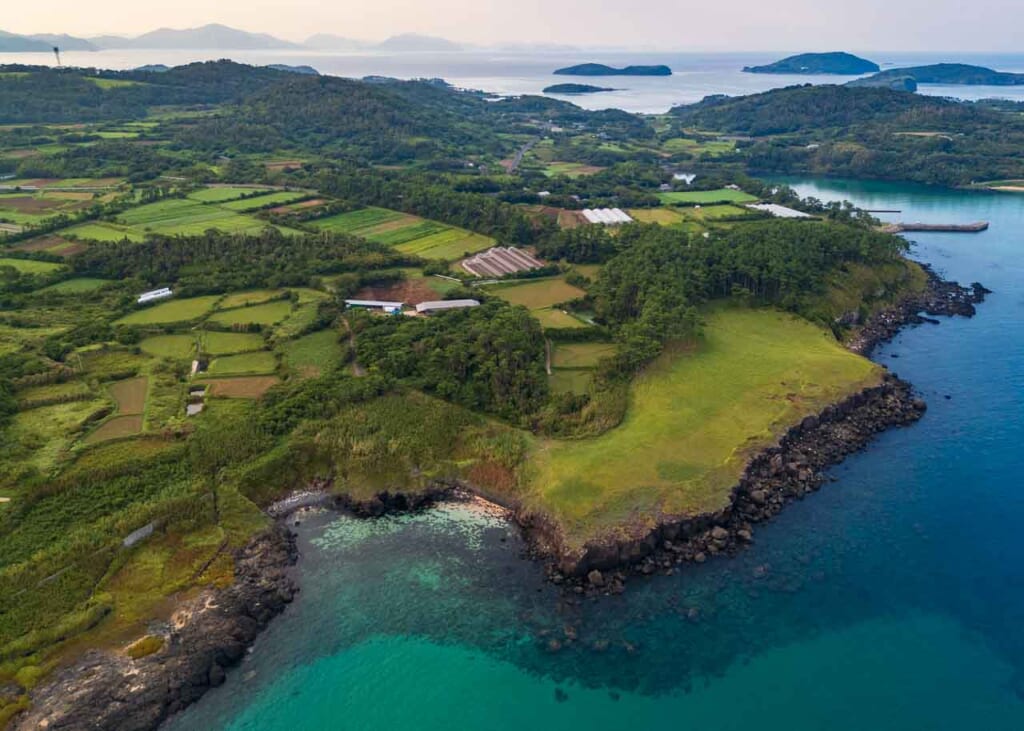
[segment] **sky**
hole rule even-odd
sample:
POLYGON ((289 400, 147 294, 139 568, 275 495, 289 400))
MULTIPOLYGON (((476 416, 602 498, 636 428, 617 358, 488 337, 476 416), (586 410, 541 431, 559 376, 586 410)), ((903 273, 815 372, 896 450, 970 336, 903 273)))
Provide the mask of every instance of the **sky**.
POLYGON ((751 0, 643 0, 604 2, 597 0, 336 0, 145 0, 48 0, 44 2, 3 1, 15 5, 0 16, 0 29, 16 33, 54 32, 83 36, 106 34, 135 35, 161 27, 187 28, 215 22, 255 32, 265 32, 290 40, 302 40, 315 33, 330 33, 358 39, 379 40, 394 34, 411 32, 441 36, 470 44, 543 43, 698 51, 787 50, 929 50, 1007 52, 1022 51, 1018 30, 1024 26, 1024 0, 751 0))

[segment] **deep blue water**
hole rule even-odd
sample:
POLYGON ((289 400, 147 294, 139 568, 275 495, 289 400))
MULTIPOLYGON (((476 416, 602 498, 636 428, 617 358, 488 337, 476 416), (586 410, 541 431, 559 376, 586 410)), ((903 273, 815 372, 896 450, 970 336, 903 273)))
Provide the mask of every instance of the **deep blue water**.
POLYGON ((625 596, 566 607, 531 563, 518 559, 514 530, 453 505, 415 517, 366 522, 323 514, 301 527, 303 590, 297 602, 259 639, 254 650, 229 681, 171 724, 170 729, 301 731, 308 729, 679 729, 856 730, 961 729, 1014 730, 1024 728, 1024 502, 1020 484, 1024 459, 1024 196, 934 190, 903 185, 789 180, 808 196, 849 199, 870 208, 900 208, 904 220, 992 222, 991 230, 980 235, 918 234, 914 254, 961 282, 981 281, 995 291, 976 318, 908 329, 876 357, 916 384, 931 406, 924 420, 912 428, 885 433, 871 448, 833 471, 837 481, 757 529, 754 546, 736 559, 716 559, 669 577, 633 580, 625 596), (551 637, 565 637, 567 628, 579 638, 556 653, 546 647, 551 637))

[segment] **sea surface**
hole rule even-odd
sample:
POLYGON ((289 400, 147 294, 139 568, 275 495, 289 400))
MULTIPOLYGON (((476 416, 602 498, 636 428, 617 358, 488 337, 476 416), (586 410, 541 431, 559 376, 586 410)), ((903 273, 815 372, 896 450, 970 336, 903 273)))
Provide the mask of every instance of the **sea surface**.
POLYGON ((868 208, 901 209, 888 219, 943 222, 991 221, 991 230, 977 235, 915 234, 914 255, 962 282, 980 281, 995 291, 976 317, 911 328, 878 352, 877 358, 916 385, 931 407, 920 424, 884 434, 870 449, 833 470, 834 482, 756 530, 754 546, 735 559, 719 558, 669 576, 630 580, 626 595, 571 605, 562 601, 534 564, 520 558, 518 534, 502 520, 465 505, 447 505, 413 516, 364 521, 328 513, 301 519, 300 596, 258 640, 252 652, 223 685, 169 724, 170 731, 487 730, 659 729, 797 731, 1018 731, 1024 727, 1024 251, 1024 196, 932 189, 898 184, 788 179, 803 195, 849 200, 868 208))
MULTIPOLYGON (((305 51, 149 50, 111 50, 95 52, 63 52, 64 65, 112 69, 129 69, 148 64, 176 65, 225 57, 256 65, 276 64, 309 65, 325 74, 356 78, 375 74, 400 78, 442 78, 459 87, 482 90, 501 95, 539 94, 543 88, 554 84, 576 81, 617 88, 615 92, 561 97, 588 109, 620 108, 631 112, 661 114, 676 105, 696 102, 711 94, 744 95, 795 84, 845 83, 850 77, 743 74, 743 66, 767 64, 784 57, 786 53, 711 53, 574 51, 570 52, 476 51, 436 53, 349 53, 305 51), (555 76, 552 72, 558 68, 585 62, 599 62, 617 66, 633 64, 667 64, 675 71, 672 77, 579 77, 555 76)), ((865 52, 885 69, 942 62, 956 62, 982 65, 1005 71, 1024 72, 1024 54, 865 52)), ((1005 98, 1024 100, 1024 86, 1011 87, 922 85, 919 93, 968 99, 1005 98)), ((0 63, 54 64, 53 56, 42 53, 0 53, 0 63)))

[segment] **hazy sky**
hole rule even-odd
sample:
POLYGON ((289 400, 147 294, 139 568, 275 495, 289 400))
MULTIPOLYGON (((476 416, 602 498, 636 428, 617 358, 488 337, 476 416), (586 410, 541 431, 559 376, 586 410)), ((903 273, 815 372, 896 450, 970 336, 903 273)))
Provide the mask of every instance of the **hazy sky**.
POLYGON ((10 5, 0 17, 0 29, 18 33, 67 32, 74 35, 135 34, 161 27, 186 28, 214 22, 300 41, 313 33, 326 32, 362 39, 379 39, 402 32, 432 34, 470 43, 536 42, 666 48, 676 50, 820 50, 831 49, 1024 51, 1019 32, 1024 25, 1024 0, 756 0, 633 0, 602 3, 598 0, 210 0, 47 0, 43 2, 2 1, 10 5))

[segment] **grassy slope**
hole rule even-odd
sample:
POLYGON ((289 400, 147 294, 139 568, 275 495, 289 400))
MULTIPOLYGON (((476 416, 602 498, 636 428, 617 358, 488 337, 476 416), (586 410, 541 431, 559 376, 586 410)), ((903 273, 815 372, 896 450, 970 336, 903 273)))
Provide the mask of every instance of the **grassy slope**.
POLYGON ((554 516, 564 528, 570 545, 578 546, 610 531, 653 525, 658 515, 692 515, 723 508, 750 454, 774 441, 788 426, 879 379, 879 369, 868 361, 845 350, 826 332, 793 316, 769 310, 719 309, 708 314, 706 336, 692 352, 680 347, 666 354, 633 386, 629 413, 622 426, 596 439, 581 441, 547 441, 539 447, 526 499, 530 506, 554 516))

